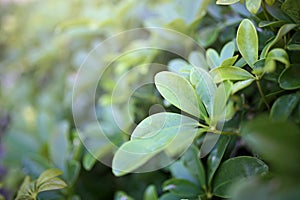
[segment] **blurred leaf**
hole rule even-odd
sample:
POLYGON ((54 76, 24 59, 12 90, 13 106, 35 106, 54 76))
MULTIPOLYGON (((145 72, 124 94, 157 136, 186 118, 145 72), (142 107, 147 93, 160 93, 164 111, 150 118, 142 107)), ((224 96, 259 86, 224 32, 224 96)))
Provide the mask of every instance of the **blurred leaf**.
POLYGON ((241 132, 243 137, 247 144, 251 146, 258 154, 272 166, 272 172, 278 174, 288 177, 291 175, 295 177, 297 173, 300 166, 299 144, 298 142, 300 138, 300 132, 299 127, 292 123, 285 121, 273 121, 267 116, 260 116, 249 122, 244 126, 241 132))
POLYGON ((115 194, 114 199, 115 200, 134 200, 132 197, 128 196, 125 192, 119 191, 115 194))
POLYGON ((161 72, 156 75, 155 78, 155 84, 157 88, 163 97, 175 106, 184 111, 198 118, 204 119, 205 116, 206 118, 206 111, 202 102, 199 102, 196 94, 194 89, 188 81, 182 77, 174 73, 164 71, 166 72, 161 72))
POLYGON ((188 147, 185 145, 190 145, 195 136, 197 132, 196 128, 198 123, 197 121, 191 118, 181 115, 173 113, 158 113, 153 115, 152 115, 142 121, 136 128, 132 134, 131 140, 123 144, 118 150, 115 155, 113 159, 113 173, 117 176, 121 176, 134 170, 142 165, 149 160, 155 155, 167 148, 171 148, 176 151, 181 151, 188 147), (178 144, 177 138, 181 138, 181 144, 178 144))
POLYGON ((182 198, 197 198, 198 195, 203 194, 200 192, 202 191, 198 189, 198 186, 186 180, 182 179, 173 179, 175 178, 168 180, 163 183, 163 187, 162 185, 164 191, 169 191, 174 194, 179 196, 182 198))
POLYGON ((217 2, 215 3, 222 5, 228 5, 236 3, 240 1, 241 0, 217 0, 217 2))
POLYGON ((39 176, 39 177, 36 182, 36 183, 38 187, 44 183, 45 183, 54 178, 55 177, 59 176, 60 175, 64 173, 61 170, 57 169, 49 169, 45 171, 39 176))
POLYGON ((211 151, 207 159, 207 169, 208 181, 208 185, 211 185, 213 178, 214 175, 216 171, 220 164, 226 149, 230 141, 230 137, 224 135, 219 138, 219 139, 213 150, 211 151))
POLYGON ((192 68, 193 67, 184 60, 180 59, 174 59, 172 60, 168 63, 168 69, 172 72, 176 73, 183 77, 188 78, 189 78, 190 71, 192 68))
POLYGON ((67 187, 67 184, 62 180, 58 178, 53 178, 49 180, 47 180, 47 181, 37 185, 38 189, 38 192, 42 192, 45 191, 61 189, 67 187))
POLYGON ((272 5, 274 4, 275 0, 265 0, 267 4, 271 6, 272 5))
POLYGON ((250 20, 246 19, 244 19, 241 23, 238 29, 236 39, 238 48, 241 54, 245 60, 249 65, 249 66, 253 68, 254 63, 258 60, 258 38, 255 26, 253 24, 250 20))
POLYGON ((238 67, 231 66, 229 67, 219 67, 214 69, 210 71, 210 73, 212 76, 215 83, 219 83, 226 80, 241 80, 254 79, 255 77, 247 71, 243 69, 238 67))
POLYGON ((223 121, 225 120, 226 112, 225 107, 226 109, 226 104, 227 100, 226 95, 226 90, 224 84, 220 84, 217 88, 214 96, 213 103, 213 110, 211 118, 210 127, 214 129, 216 129, 216 127, 219 121, 223 121))
POLYGON ((300 6, 299 2, 298 2, 294 0, 287 0, 282 4, 281 8, 287 15, 296 22, 300 22, 299 14, 300 12, 300 6))
POLYGON ((278 81, 280 85, 280 87, 284 89, 289 90, 300 88, 300 78, 299 80, 300 74, 300 65, 292 65, 292 66, 284 70, 281 74, 278 81))
POLYGON ((229 58, 232 58, 234 54, 235 50, 235 45, 233 41, 229 41, 231 42, 226 43, 222 49, 220 55, 220 61, 221 63, 225 60, 229 58))
POLYGON ((191 64, 195 67, 199 67, 207 71, 208 69, 208 65, 205 58, 203 53, 196 51, 194 51, 189 54, 188 60, 190 63, 191 64))
POLYGON ((253 157, 241 156, 237 157, 226 160, 225 162, 221 164, 217 172, 213 181, 213 194, 220 197, 225 198, 231 198, 231 195, 229 190, 232 185, 233 184, 245 178, 257 175, 262 175, 267 173, 268 171, 268 167, 265 163, 258 159, 253 157))
POLYGON ((300 92, 299 92, 291 94, 282 96, 277 99, 276 100, 273 105, 271 111, 270 116, 275 120, 280 120, 284 121, 288 119, 288 118, 299 103, 300 99, 300 92))
POLYGON ((261 0, 246 0, 246 7, 250 13, 255 14, 257 13, 261 5, 261 0))
POLYGON ((146 189, 144 193, 144 195, 143 200, 158 200, 157 192, 155 186, 153 185, 149 185, 146 189))
POLYGON ((167 194, 163 194, 159 199, 160 200, 179 200, 183 199, 179 196, 172 193, 165 193, 167 194))

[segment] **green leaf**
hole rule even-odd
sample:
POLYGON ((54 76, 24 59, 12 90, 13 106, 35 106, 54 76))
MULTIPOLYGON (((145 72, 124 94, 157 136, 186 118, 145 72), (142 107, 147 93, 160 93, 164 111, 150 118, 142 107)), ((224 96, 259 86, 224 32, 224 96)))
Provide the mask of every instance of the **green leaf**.
POLYGON ((179 196, 182 198, 197 198, 197 196, 201 194, 200 191, 196 185, 186 180, 182 179, 173 179, 175 178, 168 180, 163 183, 163 187, 162 185, 164 191, 169 191, 174 194, 179 196))
POLYGON ((291 94, 282 96, 277 99, 273 105, 271 111, 270 116, 275 120, 281 120, 283 121, 288 119, 288 118, 292 113, 298 104, 300 100, 300 92, 299 92, 291 94))
POLYGON ((275 0, 265 0, 268 5, 270 6, 274 4, 275 2, 275 0))
POLYGON ((277 121, 271 120, 269 116, 259 116, 254 119, 246 124, 241 130, 242 136, 246 143, 247 144, 252 147, 254 151, 258 154, 272 166, 272 173, 279 174, 286 177, 299 175, 300 160, 299 147, 300 134, 300 130, 298 126, 288 121, 277 121))
POLYGON ((249 12, 253 14, 256 14, 258 11, 261 5, 261 0, 246 0, 246 7, 249 12))
POLYGON ((258 60, 258 38, 257 33, 255 27, 251 21, 247 19, 244 19, 241 23, 239 27, 237 32, 237 36, 236 41, 237 39, 237 45, 240 52, 243 57, 248 64, 249 66, 253 68, 254 63, 258 60))
MULTIPOLYGON (((200 155, 199 149, 196 146, 192 145, 185 153, 181 159, 181 161, 183 164, 183 166, 185 166, 193 178, 196 178, 197 182, 197 186, 198 185, 202 188, 202 192, 203 194, 206 192, 204 192, 206 188, 206 182, 205 171, 202 163, 199 157, 200 155)), ((200 187, 199 190, 201 190, 200 187)))
POLYGON ((220 66, 221 62, 220 64, 220 59, 218 54, 216 50, 210 48, 210 50, 209 48, 206 52, 206 56, 207 62, 211 69, 215 68, 219 66, 220 66))
POLYGON ((220 164, 226 149, 230 141, 230 137, 224 135, 220 137, 217 143, 214 148, 210 153, 207 160, 207 167, 208 181, 208 185, 211 185, 213 178, 214 175, 216 171, 220 164))
POLYGON ((38 178, 36 182, 37 187, 38 187, 44 183, 45 183, 58 176, 64 173, 61 170, 57 169, 49 169, 45 171, 38 177, 38 178))
POLYGON ((123 144, 117 151, 113 159, 113 173, 117 176, 121 176, 127 173, 131 172, 144 164, 153 157, 160 152, 168 148, 172 149, 178 153, 182 153, 192 142, 197 132, 197 128, 198 121, 188 117, 181 115, 173 113, 168 113, 158 113, 150 116, 145 119, 136 127, 131 136, 131 140, 123 144), (179 137, 180 141, 177 141, 179 137))
POLYGON ((42 192, 45 191, 61 189, 67 187, 67 184, 62 180, 58 178, 53 178, 39 185, 38 186, 38 192, 42 192))
POLYGON ((262 51, 260 57, 261 58, 265 58, 268 53, 270 50, 272 46, 273 46, 285 35, 297 26, 297 24, 286 24, 284 25, 279 29, 277 34, 275 38, 266 45, 265 46, 262 51))
POLYGON ((193 68, 191 71, 190 76, 190 80, 193 85, 195 85, 196 92, 203 103, 204 104, 209 115, 210 116, 212 115, 213 103, 214 96, 216 89, 217 88, 215 83, 214 83, 212 78, 210 74, 204 70, 200 68, 193 68))
POLYGON ((165 193, 167 194, 163 194, 159 199, 160 200, 179 200, 183 199, 179 196, 172 193, 165 193))
POLYGON ((236 3, 240 1, 241 0, 217 0, 216 4, 223 5, 228 5, 236 3))
POLYGON ((196 51, 194 51, 190 53, 188 59, 189 63, 193 65, 195 67, 199 67, 207 71, 208 69, 208 65, 206 61, 205 57, 203 53, 196 51))
POLYGON ((292 65, 292 66, 284 70, 281 74, 278 81, 280 85, 280 87, 287 90, 291 90, 295 89, 300 88, 300 78, 299 80, 300 74, 300 65, 292 65))
POLYGON ((242 80, 253 79, 255 78, 252 74, 247 71, 243 69, 238 67, 231 66, 229 67, 219 67, 214 69, 210 71, 210 73, 212 76, 215 83, 219 83, 226 80, 242 80))
POLYGON ((158 200, 158 197, 156 189, 154 185, 149 185, 146 189, 144 193, 144 195, 143 200, 158 200))
POLYGON ((299 22, 300 20, 299 16, 300 10, 300 6, 299 2, 298 2, 294 0, 287 0, 282 4, 281 8, 288 16, 296 22, 299 22))
POLYGON ((238 57, 238 55, 236 55, 236 56, 228 58, 222 61, 221 66, 222 68, 222 66, 225 67, 233 66, 236 61, 238 57))
POLYGON ((255 79, 247 79, 249 80, 239 81, 234 83, 232 89, 232 94, 233 94, 239 91, 240 90, 245 88, 251 84, 254 80, 255 79))
POLYGON ((268 167, 265 163, 258 159, 253 157, 241 156, 242 157, 237 157, 226 160, 225 162, 221 164, 217 172, 213 181, 213 194, 220 197, 225 198, 231 198, 230 189, 234 183, 236 183, 242 179, 253 176, 266 174, 268 171, 268 167))
POLYGON ((193 67, 184 60, 180 59, 175 59, 171 60, 168 64, 168 67, 169 71, 179 74, 179 75, 184 77, 187 78, 189 77, 190 71, 192 68, 193 67))
POLYGON ((233 41, 230 41, 232 42, 227 42, 229 43, 225 44, 221 51, 220 56, 220 63, 229 58, 232 58, 234 54, 235 50, 235 45, 233 41))
POLYGON ((180 76, 174 73, 165 71, 158 73, 155 77, 155 84, 158 90, 164 98, 170 102, 172 104, 182 110, 198 118, 204 119, 206 116, 206 111, 202 102, 198 100, 197 96, 194 89, 190 83, 187 80, 180 76))
POLYGON ((227 95, 226 90, 224 84, 220 84, 217 88, 215 93, 213 105, 213 110, 211 118, 210 127, 215 128, 216 128, 217 125, 219 121, 224 121, 225 119, 226 113, 226 109, 227 95))
POLYGON ((284 49, 278 48, 274 48, 276 49, 272 49, 268 54, 266 59, 266 63, 267 63, 271 60, 277 61, 282 63, 286 65, 287 66, 291 65, 290 64, 289 59, 289 57, 287 53, 284 49))

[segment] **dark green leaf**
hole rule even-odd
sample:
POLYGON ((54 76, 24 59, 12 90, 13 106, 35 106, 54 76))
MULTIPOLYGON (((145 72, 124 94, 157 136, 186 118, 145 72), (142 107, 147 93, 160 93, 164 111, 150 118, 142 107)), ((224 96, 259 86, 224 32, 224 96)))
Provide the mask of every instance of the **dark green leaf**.
POLYGON ((218 141, 214 148, 211 152, 208 157, 207 162, 208 185, 211 185, 213 178, 214 175, 216 171, 220 164, 226 149, 230 141, 230 137, 226 136, 221 136, 218 141))
POLYGON ((260 116, 249 122, 245 125, 241 132, 243 137, 247 144, 253 148, 258 154, 272 166, 273 173, 282 174, 280 175, 288 176, 290 175, 295 176, 298 172, 300 165, 299 143, 300 137, 300 131, 299 127, 292 123, 285 121, 273 121, 267 116, 260 116))
POLYGON ((182 179, 170 179, 163 183, 163 190, 165 191, 169 191, 174 194, 179 196, 182 198, 197 198, 197 196, 201 194, 201 191, 198 186, 186 180, 182 179))
POLYGON ((165 193, 167 194, 163 194, 159 199, 160 200, 179 200, 183 199, 179 196, 172 193, 165 193))
POLYGON ((217 172, 213 181, 213 194, 220 197, 225 198, 231 198, 230 189, 234 183, 251 176, 260 175, 266 174, 268 171, 268 167, 265 163, 258 159, 253 157, 241 156, 242 157, 237 157, 227 160, 223 163, 220 166, 217 172))
POLYGON ((277 120, 281 120, 283 121, 288 119, 288 118, 292 113, 298 104, 300 100, 300 92, 299 92, 291 94, 282 96, 277 99, 273 105, 270 114, 273 119, 277 120))
POLYGON ((300 10, 300 3, 294 0, 285 0, 281 7, 282 10, 292 19, 296 22, 299 22, 300 20, 299 16, 300 10))
POLYGON ((289 90, 300 88, 300 65, 292 65, 292 66, 284 70, 280 76, 278 82, 279 80, 280 87, 284 89, 289 90))
POLYGON ((153 185, 149 185, 146 189, 144 193, 144 197, 143 200, 158 200, 157 192, 155 186, 153 185))

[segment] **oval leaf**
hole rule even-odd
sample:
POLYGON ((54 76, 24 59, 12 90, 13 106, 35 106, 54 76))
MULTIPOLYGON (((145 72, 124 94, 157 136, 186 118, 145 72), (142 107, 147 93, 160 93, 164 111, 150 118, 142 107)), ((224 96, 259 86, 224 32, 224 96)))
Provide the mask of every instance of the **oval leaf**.
POLYGON ((285 69, 280 76, 278 82, 279 80, 280 87, 287 90, 291 90, 295 89, 300 88, 300 65, 294 65, 289 68, 285 69))
POLYGON ((156 189, 154 185, 149 185, 146 189, 144 193, 144 197, 143 200, 158 200, 158 197, 156 189))
POLYGON ((62 180, 58 178, 51 178, 53 179, 49 180, 38 186, 38 192, 42 192, 45 191, 61 189, 67 187, 67 184, 62 180))
POLYGON ((300 92, 297 92, 297 93, 286 95, 279 97, 275 102, 272 107, 271 112, 270 114, 273 119, 277 120, 281 120, 283 121, 288 119, 288 118, 291 114, 298 104, 300 100, 300 92))
POLYGON ((243 69, 238 67, 231 66, 229 67, 222 67, 216 68, 210 71, 210 73, 212 76, 215 83, 219 83, 226 80, 242 80, 253 79, 255 78, 252 74, 247 71, 243 69))
POLYGON ((247 79, 249 80, 239 81, 234 83, 232 89, 231 93, 233 94, 239 91, 240 90, 245 88, 251 84, 254 80, 255 79, 247 79))
POLYGON ((163 186, 163 190, 165 191, 169 191, 174 194, 179 196, 182 198, 197 198, 198 195, 201 194, 201 190, 198 189, 198 186, 186 180, 182 179, 171 179, 164 182, 163 186))
POLYGON ((253 176, 258 175, 262 175, 268 172, 268 167, 265 163, 258 159, 253 157, 241 156, 242 157, 237 157, 229 159, 222 163, 215 176, 215 178, 213 182, 213 194, 220 197, 225 198, 231 198, 230 189, 231 186, 242 179, 253 176))
POLYGON ((54 178, 55 177, 59 176, 60 175, 64 173, 61 170, 57 169, 49 169, 45 171, 38 177, 36 184, 38 188, 39 186, 40 185, 54 178))
POLYGON ((130 172, 136 169, 144 164, 157 154, 166 149, 171 148, 177 151, 181 151, 189 146, 193 140, 197 132, 197 127, 198 121, 188 117, 181 115, 173 113, 158 113, 150 116, 143 120, 136 128, 132 133, 131 140, 123 144, 117 151, 113 159, 113 172, 116 176, 120 176, 130 172), (181 144, 175 143, 173 141, 177 141, 177 137, 181 139, 181 144))
POLYGON ((249 12, 253 14, 256 14, 258 11, 261 5, 261 0, 246 0, 246 7, 249 12))
POLYGON ((187 80, 180 76, 174 73, 165 71, 158 73, 155 77, 155 84, 158 90, 164 98, 170 102, 172 104, 182 110, 198 118, 204 119, 205 116, 206 118, 206 112, 204 106, 202 102, 198 102, 198 99, 194 89, 190 83, 187 80))
POLYGON ((253 68, 253 64, 258 60, 258 38, 257 33, 255 27, 251 21, 247 19, 244 19, 241 23, 239 27, 237 32, 237 36, 236 41, 237 39, 237 45, 240 52, 243 57, 248 64, 249 66, 253 68))

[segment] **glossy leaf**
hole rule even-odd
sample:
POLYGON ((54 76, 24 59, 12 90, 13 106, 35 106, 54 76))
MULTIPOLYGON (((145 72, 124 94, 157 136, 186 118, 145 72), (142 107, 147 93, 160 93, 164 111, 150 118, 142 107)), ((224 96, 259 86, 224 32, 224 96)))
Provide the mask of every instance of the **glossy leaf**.
POLYGON ((237 34, 236 41, 237 39, 237 45, 240 52, 243 57, 248 64, 253 68, 254 63, 258 60, 258 38, 255 26, 253 24, 250 20, 246 19, 244 19, 241 23, 238 29, 237 34))
POLYGON ((272 107, 270 115, 271 115, 272 119, 279 120, 283 120, 281 121, 287 120, 290 115, 291 115, 293 111, 299 103, 300 99, 300 92, 295 93, 291 94, 290 94, 279 97, 274 103, 272 107))
POLYGON ((262 51, 260 56, 261 58, 265 58, 270 50, 272 46, 273 46, 285 35, 297 26, 296 24, 286 24, 284 25, 279 29, 275 38, 267 44, 265 46, 262 51))
POLYGON ((214 96, 216 89, 217 88, 215 83, 214 83, 212 78, 210 74, 204 70, 200 68, 193 68, 191 71, 190 75, 190 79, 192 84, 195 85, 196 92, 199 97, 202 101, 205 106, 207 111, 210 116, 212 115, 213 103, 214 96))
POLYGON ((230 141, 230 137, 222 135, 219 139, 213 150, 211 151, 208 157, 207 162, 208 185, 211 185, 213 178, 214 175, 216 171, 220 164, 226 149, 230 141))
POLYGON ((156 189, 154 185, 149 185, 146 189, 144 193, 144 197, 143 200, 158 200, 158 197, 156 189))
POLYGON ((190 145, 195 136, 197 132, 196 125, 197 127, 198 122, 191 118, 181 115, 173 113, 158 113, 148 117, 141 122, 132 133, 131 140, 123 144, 118 150, 115 155, 113 159, 113 171, 116 176, 120 176, 130 172, 141 166, 149 160, 154 156, 160 152, 168 148, 172 148, 174 151, 178 151, 179 153, 190 145), (180 138, 181 142, 179 145, 177 139, 180 138))
POLYGON ((219 83, 226 80, 241 80, 254 79, 254 76, 247 71, 241 68, 232 66, 230 67, 222 67, 216 68, 210 71, 210 73, 212 76, 215 83, 219 83))
POLYGON ((239 2, 239 0, 217 0, 217 2, 215 3, 222 5, 228 5, 233 4, 239 2))
POLYGON ((240 81, 234 83, 232 89, 232 94, 233 94, 245 88, 251 84, 254 80, 255 79, 250 79, 246 80, 240 81))
POLYGON ((253 14, 256 14, 258 11, 261 5, 261 0, 246 0, 246 7, 249 12, 253 14))
POLYGON ((197 198, 197 196, 201 194, 199 188, 198 190, 198 186, 186 180, 182 179, 172 179, 165 181, 163 184, 163 190, 165 191, 169 191, 174 194, 179 196, 182 198, 197 198))
POLYGON ((167 72, 165 71, 158 73, 155 77, 155 84, 157 88, 163 97, 175 106, 188 113, 194 116, 199 118, 199 117, 203 119, 206 115, 206 112, 204 106, 201 101, 199 102, 196 94, 194 89, 190 83, 187 80, 180 76, 171 72, 167 72))
POLYGON ((284 89, 289 90, 300 88, 300 78, 299 80, 300 74, 300 65, 292 65, 291 67, 284 70, 281 74, 278 81, 279 81, 280 87, 284 89))
POLYGON ((230 189, 234 183, 238 182, 242 179, 253 176, 266 174, 268 171, 268 167, 265 163, 258 159, 253 157, 241 156, 242 157, 237 157, 226 160, 225 162, 221 164, 215 176, 213 183, 213 194, 220 197, 225 198, 231 198, 230 189))

